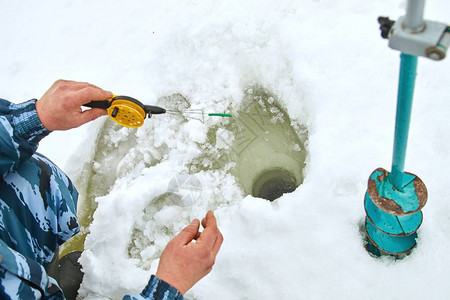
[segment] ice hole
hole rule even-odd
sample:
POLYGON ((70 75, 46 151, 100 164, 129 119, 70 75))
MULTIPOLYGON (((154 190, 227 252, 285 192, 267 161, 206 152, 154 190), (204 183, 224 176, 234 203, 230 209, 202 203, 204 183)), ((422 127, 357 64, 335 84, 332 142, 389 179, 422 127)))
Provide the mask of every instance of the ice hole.
POLYGON ((272 201, 282 196, 283 194, 292 192, 296 189, 298 185, 295 176, 290 172, 284 169, 273 169, 265 171, 254 180, 252 187, 252 196, 261 198, 272 201))
POLYGON ((304 177, 303 171, 307 155, 307 149, 306 145, 308 133, 306 127, 297 121, 292 121, 276 96, 255 83, 245 90, 244 98, 240 107, 237 112, 233 112, 233 117, 211 128, 208 133, 208 141, 210 146, 206 145, 202 155, 192 162, 190 171, 194 172, 211 169, 226 169, 235 176, 245 195, 250 195, 272 201, 287 193, 292 192, 303 183, 304 177))
POLYGON ((245 95, 233 129, 235 136, 232 146, 235 167, 230 170, 238 180, 246 195, 250 195, 272 201, 287 193, 293 192, 303 181, 304 177, 303 171, 307 154, 305 145, 307 138, 307 132, 306 127, 292 121, 281 105, 277 97, 259 85, 252 85, 245 91, 245 95))

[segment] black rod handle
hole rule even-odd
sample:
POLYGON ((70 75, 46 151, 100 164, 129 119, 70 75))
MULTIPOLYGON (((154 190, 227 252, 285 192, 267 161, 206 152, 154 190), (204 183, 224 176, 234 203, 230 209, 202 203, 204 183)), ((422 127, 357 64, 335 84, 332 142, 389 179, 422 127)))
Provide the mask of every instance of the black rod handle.
POLYGON ((108 100, 94 100, 88 103, 82 105, 88 107, 92 108, 95 108, 108 109, 110 105, 110 101, 108 100))
POLYGON ((145 105, 144 104, 144 109, 147 113, 156 114, 162 114, 166 113, 166 110, 163 108, 157 106, 145 105))

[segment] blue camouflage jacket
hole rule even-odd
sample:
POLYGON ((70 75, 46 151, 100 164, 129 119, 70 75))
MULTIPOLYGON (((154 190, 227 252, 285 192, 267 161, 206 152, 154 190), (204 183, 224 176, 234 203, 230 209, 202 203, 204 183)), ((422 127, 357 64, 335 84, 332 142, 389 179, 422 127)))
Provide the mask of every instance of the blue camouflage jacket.
MULTIPOLYGON (((36 112, 35 99, 16 105, 0 98, 0 172, 2 177, 0 181, 0 299, 66 299, 56 280, 47 275, 44 266, 50 263, 57 248, 80 230, 76 216, 76 204, 78 193, 68 177, 58 168, 46 158, 36 153, 39 141, 50 133, 41 123, 36 112), (44 173, 48 175, 43 181, 44 173), (57 190, 50 194, 49 190, 57 190)), ((152 275, 147 286, 140 294, 123 296, 125 300, 138 299, 183 299, 182 295, 172 286, 152 275)))

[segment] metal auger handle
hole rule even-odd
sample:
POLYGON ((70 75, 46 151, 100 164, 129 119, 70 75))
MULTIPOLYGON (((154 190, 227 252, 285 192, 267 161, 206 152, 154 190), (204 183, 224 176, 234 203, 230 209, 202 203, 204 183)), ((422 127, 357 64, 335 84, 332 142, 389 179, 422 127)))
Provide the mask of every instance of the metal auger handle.
POLYGON ((400 18, 394 22, 385 17, 380 17, 379 20, 382 37, 389 39, 389 47, 407 54, 420 57, 426 57, 436 61, 444 59, 447 51, 450 45, 450 33, 448 30, 448 26, 444 23, 428 20, 424 20, 423 16, 425 0, 408 0, 406 15, 400 18))

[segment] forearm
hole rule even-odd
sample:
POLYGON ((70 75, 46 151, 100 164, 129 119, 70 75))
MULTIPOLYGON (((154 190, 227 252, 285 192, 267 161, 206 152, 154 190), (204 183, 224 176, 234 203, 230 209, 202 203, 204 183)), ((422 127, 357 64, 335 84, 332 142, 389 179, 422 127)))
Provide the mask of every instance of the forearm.
POLYGON ((0 99, 0 172, 2 176, 18 167, 20 163, 28 159, 36 150, 41 139, 50 133, 41 123, 37 114, 35 104, 36 100, 32 100, 19 104, 14 104, 8 101, 0 99))
POLYGON ((179 291, 169 284, 153 275, 150 279, 148 284, 141 294, 133 295, 128 295, 124 296, 123 300, 183 300, 184 298, 182 294, 179 291))

